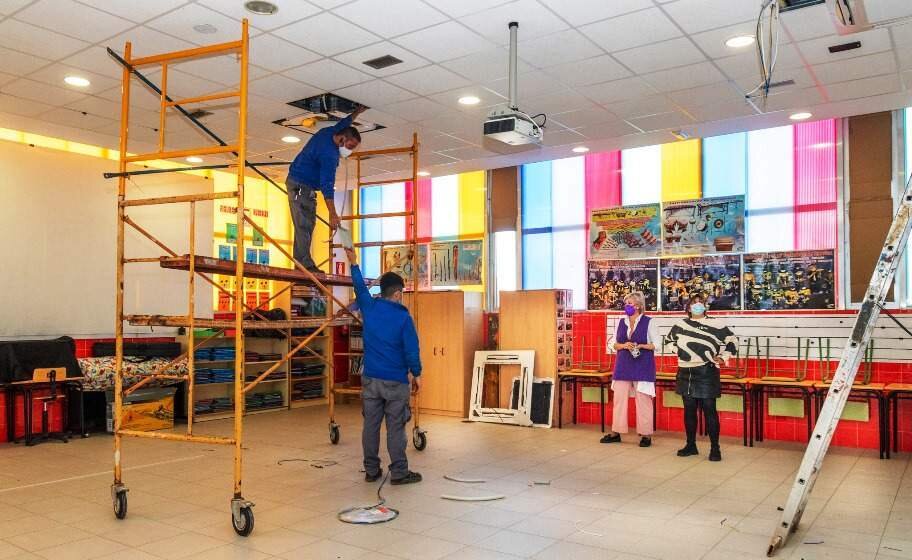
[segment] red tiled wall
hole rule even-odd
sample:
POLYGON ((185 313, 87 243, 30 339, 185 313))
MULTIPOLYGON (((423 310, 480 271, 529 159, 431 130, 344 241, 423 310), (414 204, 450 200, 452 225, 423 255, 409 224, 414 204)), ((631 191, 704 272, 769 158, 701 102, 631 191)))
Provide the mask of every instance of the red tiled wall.
MULTIPOLYGON (((606 314, 581 312, 574 315, 574 367, 611 371, 614 357, 605 352, 606 314)), ((873 401, 868 401, 870 408, 869 422, 841 421, 833 438, 833 445, 877 449, 879 445, 877 406, 873 401)), ((764 409, 764 436, 765 440, 807 441, 806 419, 769 416, 764 409)), ((874 362, 871 377, 871 383, 912 383, 912 363, 874 362)), ((679 408, 665 408, 662 404, 661 387, 655 401, 657 430, 683 431, 683 411, 679 408)), ((898 421, 900 451, 912 451, 912 401, 900 400, 898 421)), ((578 423, 600 424, 599 403, 583 403, 580 386, 577 392, 578 423)), ((740 413, 720 412, 722 435, 742 437, 742 417, 740 413)), ((795 370, 795 360, 773 359, 769 363, 769 375, 791 375, 795 370)), ((812 361, 808 366, 806 379, 821 380, 827 367, 812 361)), ((752 359, 747 365, 748 377, 758 377, 767 374, 764 365, 752 359)), ((657 368, 666 371, 674 371, 677 365, 674 357, 657 357, 657 368)), ((612 411, 609 392, 606 405, 606 428, 610 427, 612 411)), ((635 427, 635 408, 631 406, 629 424, 635 427)), ((829 365, 830 377, 835 372, 838 362, 834 360, 829 365)))

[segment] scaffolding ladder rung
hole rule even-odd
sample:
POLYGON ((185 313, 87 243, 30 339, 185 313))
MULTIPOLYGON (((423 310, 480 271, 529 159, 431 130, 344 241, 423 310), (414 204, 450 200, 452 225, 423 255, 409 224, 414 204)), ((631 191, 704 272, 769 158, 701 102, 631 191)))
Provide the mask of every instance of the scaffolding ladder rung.
POLYGON ((144 258, 131 258, 123 259, 123 264, 148 263, 157 263, 160 261, 160 257, 148 257, 144 258))
POLYGON ((122 207, 140 206, 190 202, 203 201, 207 201, 219 199, 236 198, 238 194, 236 190, 226 192, 203 193, 188 195, 181 195, 166 197, 160 197, 140 199, 125 200, 120 203, 122 207))
MULTIPOLYGON (((380 247, 402 245, 407 245, 413 242, 410 240, 396 240, 392 241, 385 241, 363 242, 352 243, 352 247, 380 247)), ((339 244, 333 244, 333 248, 343 248, 343 245, 339 244)))
POLYGON ((127 61, 132 67, 136 67, 178 60, 183 60, 211 56, 234 51, 239 51, 243 45, 243 41, 234 41, 171 52, 135 58, 127 61))
POLYGON ((237 152, 239 148, 235 145, 222 145, 199 148, 170 151, 164 151, 134 155, 125 157, 124 162, 131 163, 161 159, 171 159, 191 156, 208 155, 237 152))
MULTIPOLYGON (((325 317, 314 317, 312 318, 268 321, 248 320, 242 321, 242 328, 258 330, 270 329, 315 328, 328 324, 328 326, 341 326, 351 324, 351 319, 341 317, 330 320, 325 317)), ((186 316, 144 315, 125 315, 124 319, 134 326, 151 326, 190 327, 190 318, 186 316)), ((236 327, 234 319, 220 319, 194 318, 194 328, 210 328, 231 329, 236 327)))
POLYGON ((359 151, 349 156, 355 159, 363 159, 369 157, 384 155, 402 154, 404 153, 413 154, 417 152, 416 146, 406 146, 408 147, 387 148, 372 150, 359 151))
POLYGON ((117 432, 118 435, 130 437, 176 441, 197 443, 214 444, 232 445, 236 443, 236 439, 217 436, 201 436, 171 433, 150 432, 135 430, 126 430, 122 429, 117 432))
POLYGON ((358 181, 358 187, 372 186, 392 184, 401 183, 412 181, 412 177, 404 177, 406 178, 383 179, 379 180, 365 181, 358 181))
POLYGON ((213 101, 235 97, 240 97, 240 91, 228 91, 214 94, 205 95, 180 99, 176 100, 166 101, 164 105, 167 107, 172 107, 178 105, 182 105, 213 101))

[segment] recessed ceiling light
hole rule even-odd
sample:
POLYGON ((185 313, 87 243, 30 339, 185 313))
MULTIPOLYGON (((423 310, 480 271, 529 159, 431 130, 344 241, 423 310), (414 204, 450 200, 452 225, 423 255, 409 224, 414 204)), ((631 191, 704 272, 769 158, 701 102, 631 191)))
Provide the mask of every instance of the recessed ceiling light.
POLYGON ((475 105, 480 103, 480 99, 476 96, 469 95, 458 98, 458 102, 461 104, 466 105, 475 105))
POLYGON ((286 143, 296 143, 300 142, 300 138, 296 136, 290 135, 288 136, 283 136, 281 140, 286 143))
POLYGON ((790 115, 789 118, 794 121, 799 121, 806 120, 812 117, 812 113, 808 112, 797 112, 790 115))
POLYGON ((590 150, 588 147, 584 146, 577 146, 572 149, 573 152, 578 153, 585 153, 589 151, 590 150))
POLYGON ((64 80, 66 84, 77 87, 86 87, 90 85, 90 81, 88 79, 78 76, 72 76, 66 76, 64 80))
POLYGON ((725 41, 725 45, 732 48, 741 48, 746 47, 753 44, 756 40, 753 35, 740 35, 729 38, 725 41))
POLYGON ((207 23, 203 24, 194 25, 193 28, 196 31, 202 34, 214 34, 219 30, 213 25, 207 23))
POLYGON ((273 15, 278 12, 278 7, 274 4, 270 2, 261 0, 253 0, 245 2, 244 6, 247 11, 257 15, 273 15))
POLYGON ((430 176, 430 173, 427 171, 420 171, 416 174, 421 177, 425 177, 430 176))
POLYGON ((199 157, 195 156, 190 156, 185 159, 189 163, 194 163, 194 164, 203 162, 203 159, 199 157))

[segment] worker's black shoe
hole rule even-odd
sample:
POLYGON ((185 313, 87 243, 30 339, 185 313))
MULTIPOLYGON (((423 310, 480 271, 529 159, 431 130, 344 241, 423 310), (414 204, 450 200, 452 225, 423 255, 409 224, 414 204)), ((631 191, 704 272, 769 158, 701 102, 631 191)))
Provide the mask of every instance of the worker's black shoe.
POLYGON ((604 436, 600 439, 600 443, 621 443, 621 435, 617 433, 614 434, 609 434, 604 436))
POLYGON ((381 478, 383 474, 382 468, 379 468, 375 474, 372 474, 365 472, 365 481, 369 483, 374 482, 381 478))
POLYGON ((389 480, 391 485, 400 485, 417 483, 422 481, 422 477, 421 474, 415 472, 409 471, 408 474, 403 477, 389 480))
POLYGON ((647 436, 642 436, 639 445, 641 447, 650 447, 652 442, 651 441, 651 437, 647 436))
POLYGON ((718 446, 712 446, 708 456, 709 461, 717 462, 722 460, 721 451, 718 446))
POLYGON ((677 451, 677 456, 682 457, 686 457, 700 454, 695 444, 689 443, 683 448, 677 451))

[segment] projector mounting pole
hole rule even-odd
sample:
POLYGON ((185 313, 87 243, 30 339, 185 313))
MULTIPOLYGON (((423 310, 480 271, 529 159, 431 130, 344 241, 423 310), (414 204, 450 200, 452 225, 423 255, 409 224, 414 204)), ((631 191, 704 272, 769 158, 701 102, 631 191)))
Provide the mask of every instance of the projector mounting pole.
POLYGON ((509 70, 509 107, 513 110, 518 110, 517 99, 517 83, 518 79, 517 74, 517 39, 519 23, 514 21, 508 24, 510 35, 509 70))

